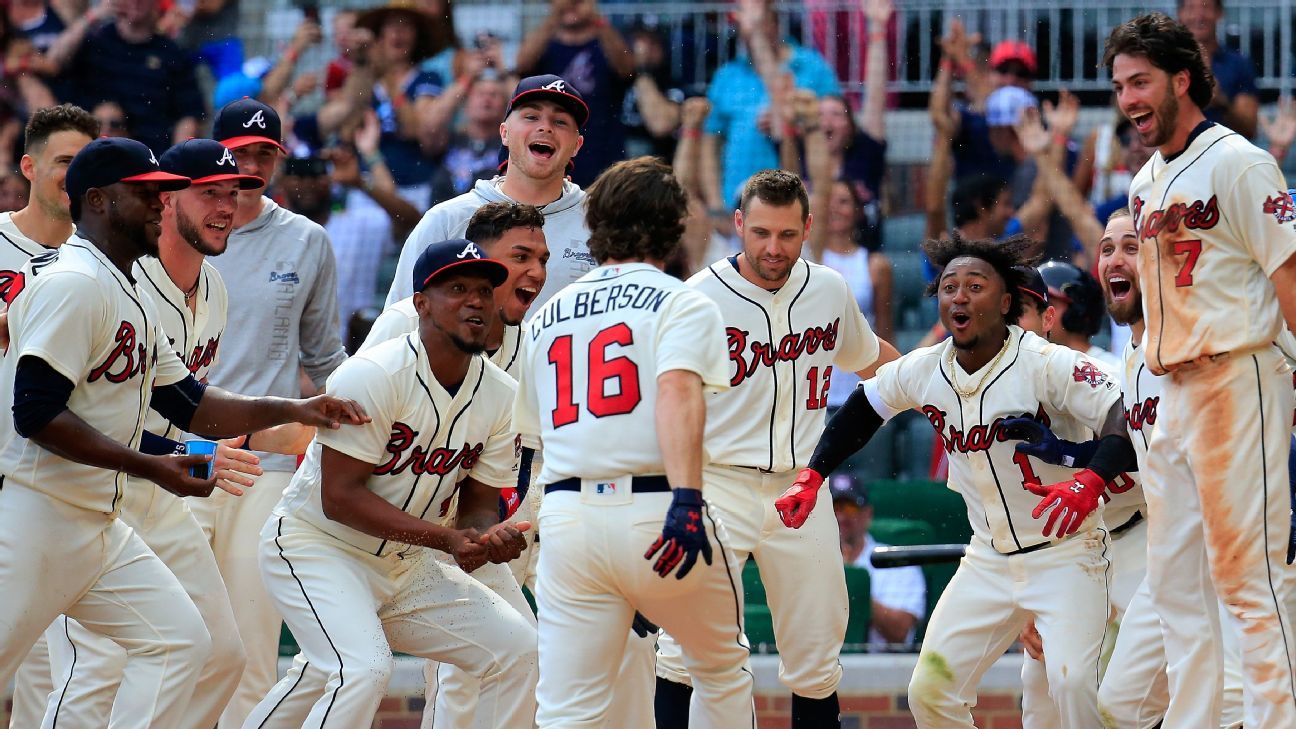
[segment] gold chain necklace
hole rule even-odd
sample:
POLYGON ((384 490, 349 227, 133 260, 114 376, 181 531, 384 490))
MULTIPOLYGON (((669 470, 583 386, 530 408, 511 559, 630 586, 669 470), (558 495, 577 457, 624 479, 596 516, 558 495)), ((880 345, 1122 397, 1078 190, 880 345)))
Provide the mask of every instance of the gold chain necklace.
POLYGON ((973 387, 965 390, 958 385, 957 368, 955 361, 955 347, 951 346, 946 357, 946 362, 949 368, 949 378, 951 386, 960 397, 965 398, 973 396, 980 390, 986 379, 995 369, 998 363, 1007 351, 1012 338, 1010 332, 999 351, 973 387))

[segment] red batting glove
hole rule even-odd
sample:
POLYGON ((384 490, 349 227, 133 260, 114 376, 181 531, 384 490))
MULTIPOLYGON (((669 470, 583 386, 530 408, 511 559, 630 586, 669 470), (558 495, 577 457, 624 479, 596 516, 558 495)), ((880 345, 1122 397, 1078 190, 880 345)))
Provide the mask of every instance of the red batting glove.
POLYGON ((824 480, 823 476, 811 469, 803 468, 794 482, 775 503, 776 508, 783 523, 789 528, 798 529, 806 522, 815 505, 818 491, 824 480))
POLYGON ((1025 487, 1033 493, 1044 497, 1031 515, 1038 520, 1046 510, 1051 510, 1043 530, 1043 535, 1048 537, 1056 524, 1055 536, 1060 537, 1074 533, 1080 525, 1097 507, 1106 486, 1104 479, 1092 470, 1086 469, 1074 473, 1074 480, 1046 485, 1026 483, 1025 487))
POLYGON ((501 507, 502 517, 501 521, 506 520, 514 515, 517 511, 521 504, 521 499, 516 488, 506 488, 500 490, 501 507))

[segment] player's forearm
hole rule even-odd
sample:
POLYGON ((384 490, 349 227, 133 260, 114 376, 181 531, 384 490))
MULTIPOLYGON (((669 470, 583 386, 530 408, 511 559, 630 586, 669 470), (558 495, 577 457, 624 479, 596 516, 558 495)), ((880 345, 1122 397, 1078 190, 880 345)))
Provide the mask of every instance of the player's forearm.
POLYGON ((215 387, 208 387, 194 414, 189 431, 206 436, 225 438, 262 430, 287 423, 297 421, 299 401, 285 398, 273 397, 255 398, 228 392, 215 387))
POLYGON ((867 444, 873 435, 885 423, 869 401, 864 387, 859 387, 854 390, 840 409, 830 418, 810 460, 808 467, 824 477, 830 474, 847 459, 867 444))
POLYGON ((357 478, 351 474, 344 474, 333 477, 326 468, 321 497, 323 511, 326 517, 355 530, 376 538, 449 552, 451 529, 422 520, 401 510, 368 489, 363 478, 357 478))
POLYGON ((693 372, 684 370, 673 370, 661 374, 657 379, 658 390, 655 417, 658 443, 662 453, 667 478, 673 488, 702 488, 702 447, 705 425, 705 404, 700 376, 693 372))
POLYGON ((500 491, 470 477, 464 479, 459 486, 458 514, 455 526, 461 529, 476 529, 483 532, 499 522, 500 491))
POLYGON ((1088 469, 1109 482, 1122 472, 1137 470, 1136 455, 1124 419, 1122 402, 1117 401, 1108 412, 1105 422, 1098 432, 1098 447, 1090 459, 1088 469))
POLYGON ((1293 254, 1273 272, 1270 278, 1280 305, 1280 309, 1288 329, 1296 332, 1296 254, 1293 254))
POLYGON ((70 461, 111 471, 119 471, 142 478, 151 479, 154 473, 155 457, 132 449, 110 438, 91 426, 70 410, 64 410, 37 432, 30 435, 29 439, 46 450, 70 461))
POLYGON ((872 378, 880 367, 890 362, 898 359, 901 355, 896 348, 879 334, 879 354, 876 360, 865 369, 857 371, 856 374, 862 379, 868 379, 872 378))

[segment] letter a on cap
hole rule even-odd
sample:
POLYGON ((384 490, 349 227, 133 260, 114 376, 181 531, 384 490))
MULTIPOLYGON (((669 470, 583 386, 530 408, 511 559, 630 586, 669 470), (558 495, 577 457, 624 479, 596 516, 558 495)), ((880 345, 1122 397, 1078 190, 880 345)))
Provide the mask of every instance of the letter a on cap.
POLYGON ((223 166, 227 164, 231 166, 237 166, 231 152, 228 148, 224 148, 222 156, 217 165, 223 166))
POLYGON ((254 123, 263 130, 266 129, 266 123, 263 115, 263 111, 258 109, 248 121, 243 124, 243 128, 250 128, 254 123))
POLYGON ((480 259, 481 256, 474 243, 469 242, 459 254, 457 254, 457 258, 462 259, 469 257, 480 259))

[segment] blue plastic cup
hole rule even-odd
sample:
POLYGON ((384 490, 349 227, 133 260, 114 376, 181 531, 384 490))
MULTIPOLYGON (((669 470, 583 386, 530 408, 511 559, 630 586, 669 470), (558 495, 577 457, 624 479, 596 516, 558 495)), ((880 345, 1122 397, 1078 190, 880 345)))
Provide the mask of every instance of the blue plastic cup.
MULTIPOLYGON (((185 452, 188 455, 215 455, 218 444, 214 441, 196 438, 184 440, 185 452)), ((213 461, 190 468, 190 476, 205 480, 212 478, 213 461)))

